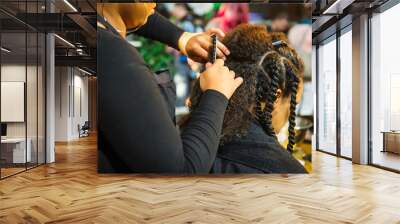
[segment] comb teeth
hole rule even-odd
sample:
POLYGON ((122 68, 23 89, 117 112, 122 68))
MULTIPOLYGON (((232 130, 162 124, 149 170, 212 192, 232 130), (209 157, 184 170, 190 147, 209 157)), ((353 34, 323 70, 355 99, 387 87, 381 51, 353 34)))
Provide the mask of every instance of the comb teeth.
POLYGON ((210 56, 209 61, 212 63, 214 63, 216 59, 217 54, 216 53, 217 37, 214 33, 211 37, 212 39, 212 45, 210 51, 209 58, 210 56))

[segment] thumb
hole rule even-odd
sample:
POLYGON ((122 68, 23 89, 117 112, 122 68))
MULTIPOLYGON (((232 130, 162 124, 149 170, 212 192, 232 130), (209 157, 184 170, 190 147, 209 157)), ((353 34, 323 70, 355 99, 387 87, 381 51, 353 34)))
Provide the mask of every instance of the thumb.
POLYGON ((238 77, 234 79, 234 84, 236 90, 243 82, 243 78, 242 77, 238 77))
POLYGON ((207 62, 205 66, 206 66, 206 70, 207 69, 213 65, 209 62, 207 62))

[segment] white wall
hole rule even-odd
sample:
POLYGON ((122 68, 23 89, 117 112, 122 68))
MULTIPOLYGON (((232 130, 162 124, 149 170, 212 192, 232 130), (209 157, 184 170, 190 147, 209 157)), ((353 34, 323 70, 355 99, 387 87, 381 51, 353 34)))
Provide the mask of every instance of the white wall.
POLYGON ((68 108, 69 110, 69 95, 68 97, 69 90, 70 78, 69 73, 69 69, 66 67, 56 67, 55 70, 55 141, 67 141, 68 139, 69 126, 68 121, 69 113, 68 108))
MULTIPOLYGON (((25 82, 25 76, 26 72, 25 69, 26 69, 25 65, 21 65, 16 64, 12 65, 2 65, 1 68, 1 81, 18 81, 25 82)), ((24 122, 13 122, 11 123, 7 123, 7 137, 12 138, 24 138, 25 136, 25 126, 26 126, 24 122)), ((1 108, 1 110, 5 110, 7 108, 1 108)))
POLYGON ((83 125, 85 121, 88 121, 88 78, 81 72, 78 69, 70 67, 56 67, 55 102, 55 121, 56 125, 55 138, 56 141, 67 141, 79 138, 78 125, 83 125))
POLYGON ((75 138, 79 137, 78 129, 77 126, 80 125, 82 126, 88 119, 88 77, 86 76, 82 76, 82 73, 79 72, 79 75, 75 75, 77 70, 75 70, 74 81, 73 86, 74 84, 74 93, 73 91, 74 96, 73 97, 74 101, 73 103, 74 107, 72 110, 72 130, 71 135, 75 138))
MULTIPOLYGON (((1 81, 8 82, 14 81, 23 82, 27 83, 25 79, 26 77, 26 68, 27 70, 28 79, 30 85, 36 85, 36 83, 31 83, 33 79, 30 75, 36 75, 36 67, 32 66, 25 67, 25 65, 11 64, 8 65, 6 64, 1 66, 1 81)), ((7 124, 7 137, 25 137, 25 122, 12 122, 7 124)), ((35 101, 33 99, 29 99, 29 97, 34 97, 36 100, 36 89, 28 88, 27 96, 28 96, 27 102, 35 101)), ((28 113, 28 122, 36 121, 36 114, 28 113), (33 115, 32 117, 29 115, 33 115)), ((27 105, 35 108, 30 108, 36 110, 36 104, 32 105, 27 105)), ((28 124, 28 128, 34 126, 28 124)), ((1 110, 5 110, 8 108, 1 108, 1 110)), ((34 128, 36 129, 36 125, 34 128)), ((29 129, 28 132, 29 134, 29 129)))
MULTIPOLYGON (((22 109, 24 114, 26 111, 27 120, 23 122, 6 122, 7 126, 7 138, 25 138, 25 134, 29 140, 32 153, 31 153, 34 163, 38 157, 39 159, 38 163, 44 163, 44 152, 45 148, 44 135, 45 134, 44 127, 45 123, 44 116, 44 91, 44 75, 42 72, 42 67, 29 65, 26 68, 25 64, 3 64, 1 67, 1 82, 24 82, 26 85, 26 105, 22 109), (36 156, 38 152, 40 156, 36 156)), ((2 107, 2 111, 9 109, 2 107)), ((3 95, 2 97, 8 97, 3 95)))

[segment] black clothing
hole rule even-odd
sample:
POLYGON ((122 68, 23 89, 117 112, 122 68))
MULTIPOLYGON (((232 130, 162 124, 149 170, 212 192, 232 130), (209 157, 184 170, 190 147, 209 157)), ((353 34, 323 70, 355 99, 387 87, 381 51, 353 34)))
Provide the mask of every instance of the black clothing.
MULTIPOLYGON (((97 33, 98 99, 98 172, 103 173, 123 172, 154 173, 209 173, 217 152, 224 114, 228 101, 224 95, 214 90, 208 90, 204 93, 198 109, 192 113, 192 117, 184 131, 179 135, 169 115, 166 102, 161 95, 155 77, 135 48, 113 31, 99 28, 97 33)), ((163 33, 153 29, 154 35, 163 33)), ((170 28, 166 34, 173 36, 170 28)), ((163 29, 173 26, 167 24, 163 29)))
POLYGON ((176 118, 175 114, 176 102, 176 86, 168 70, 164 70, 156 72, 155 76, 160 92, 164 99, 166 104, 167 104, 167 110, 170 117, 174 124, 175 126, 176 124, 176 118))
POLYGON ((236 139, 220 147, 215 161, 212 168, 211 173, 308 173, 305 169, 297 160, 293 158, 291 154, 281 146, 275 137, 267 135, 259 125, 255 122, 251 124, 248 134, 245 137, 236 139))
POLYGON ((152 15, 148 17, 148 22, 133 33, 150 39, 159 41, 178 50, 178 41, 180 37, 184 31, 180 28, 174 25, 167 19, 158 13, 157 12, 152 15))

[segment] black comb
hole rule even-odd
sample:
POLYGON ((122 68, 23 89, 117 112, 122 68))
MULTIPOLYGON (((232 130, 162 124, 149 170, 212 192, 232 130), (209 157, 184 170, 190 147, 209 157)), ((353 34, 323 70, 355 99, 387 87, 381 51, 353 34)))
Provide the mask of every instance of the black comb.
MULTIPOLYGON (((214 33, 212 36, 211 34, 212 44, 208 51, 208 62, 213 63, 211 64, 215 63, 216 58, 217 54, 216 53, 217 37, 214 33)), ((201 64, 200 68, 199 69, 200 73, 205 71, 205 64, 201 64)))
POLYGON ((209 62, 214 63, 216 59, 217 55, 217 48, 216 50, 217 44, 217 37, 214 33, 211 37, 212 41, 212 45, 209 51, 209 62))

